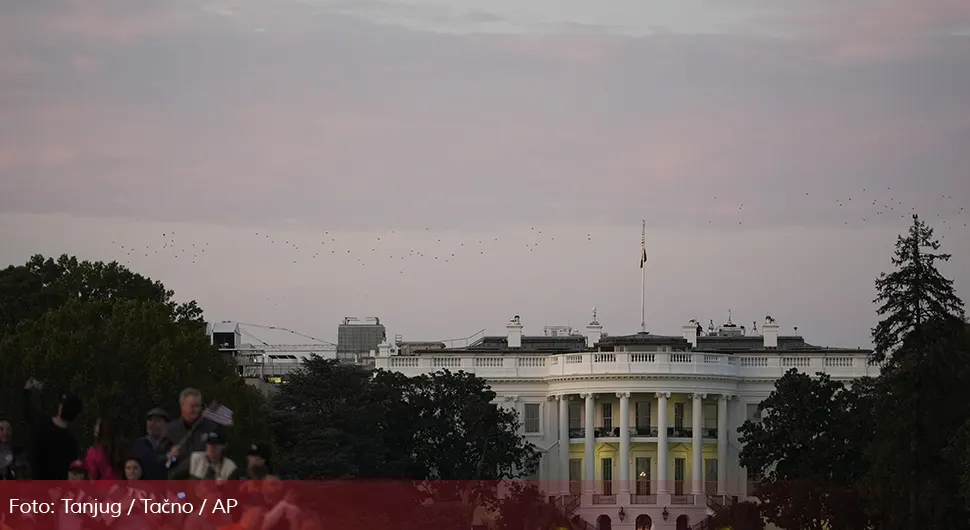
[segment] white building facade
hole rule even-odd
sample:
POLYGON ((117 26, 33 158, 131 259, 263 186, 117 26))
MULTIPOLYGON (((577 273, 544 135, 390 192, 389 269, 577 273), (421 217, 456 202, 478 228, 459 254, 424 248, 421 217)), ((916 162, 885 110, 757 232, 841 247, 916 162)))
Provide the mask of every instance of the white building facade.
POLYGON ((505 337, 486 337, 465 348, 445 348, 407 356, 393 355, 390 346, 381 346, 375 367, 414 375, 442 370, 466 371, 488 380, 501 405, 518 411, 524 436, 543 454, 536 480, 573 515, 577 515, 593 529, 693 529, 705 518, 711 506, 748 498, 755 482, 739 464, 738 428, 747 420, 758 420, 758 404, 770 394, 776 380, 791 368, 813 374, 821 371, 840 381, 878 375, 878 368, 867 363, 868 350, 818 347, 809 344, 797 335, 779 336, 779 326, 769 316, 759 332, 729 322, 715 329, 712 322, 706 332, 695 321, 684 326, 679 337, 648 334, 606 336, 595 314, 584 335, 524 336, 520 317, 510 319, 505 337))

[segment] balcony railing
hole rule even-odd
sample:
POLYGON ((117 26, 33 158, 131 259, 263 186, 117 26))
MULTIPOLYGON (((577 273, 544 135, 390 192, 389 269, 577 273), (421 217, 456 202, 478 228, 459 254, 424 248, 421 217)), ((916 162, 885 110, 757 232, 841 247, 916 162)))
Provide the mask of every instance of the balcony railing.
POLYGON ((594 494, 592 500, 594 505, 611 505, 616 504, 616 495, 598 494, 594 494))
MULTIPOLYGON (((651 437, 656 438, 659 434, 659 430, 657 426, 652 426, 648 427, 630 427, 630 437, 651 437)), ((672 426, 667 428, 667 436, 670 438, 691 438, 694 430, 690 427, 682 427, 672 426)), ((621 429, 617 427, 610 428, 606 427, 594 427, 594 437, 599 438, 610 437, 619 438, 621 429)), ((569 431, 569 439, 583 439, 586 433, 584 428, 571 428, 569 431)), ((701 430, 703 438, 708 438, 713 439, 717 438, 717 428, 705 428, 701 430)))
POLYGON ((546 377, 611 374, 692 375, 756 378, 779 378, 792 367, 809 374, 821 372, 836 378, 850 378, 879 375, 878 367, 868 365, 864 355, 852 356, 845 355, 833 356, 812 352, 782 352, 770 355, 746 354, 719 354, 684 352, 631 353, 627 352, 588 352, 553 355, 524 354, 520 355, 454 354, 379 357, 375 359, 375 367, 415 375, 434 372, 445 369, 473 373, 483 378, 546 377))
POLYGON ((668 437, 677 438, 691 438, 693 432, 692 428, 688 427, 678 426, 668 427, 667 432, 668 437))
POLYGON ((639 505, 657 505, 657 495, 653 494, 646 494, 644 495, 635 495, 631 497, 632 504, 639 505))

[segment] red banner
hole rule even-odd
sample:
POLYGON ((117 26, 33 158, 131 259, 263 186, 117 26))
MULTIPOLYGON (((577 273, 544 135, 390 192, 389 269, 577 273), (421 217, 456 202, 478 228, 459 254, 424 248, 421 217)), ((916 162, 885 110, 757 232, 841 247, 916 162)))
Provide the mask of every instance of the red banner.
POLYGON ((441 530, 495 527, 499 520, 505 528, 552 530, 564 528, 569 520, 561 503, 541 491, 538 484, 525 482, 475 482, 291 481, 265 480, 261 481, 142 481, 120 482, 88 481, 0 481, 0 516, 5 530, 127 530, 150 529, 300 530, 393 528, 397 530, 441 530))

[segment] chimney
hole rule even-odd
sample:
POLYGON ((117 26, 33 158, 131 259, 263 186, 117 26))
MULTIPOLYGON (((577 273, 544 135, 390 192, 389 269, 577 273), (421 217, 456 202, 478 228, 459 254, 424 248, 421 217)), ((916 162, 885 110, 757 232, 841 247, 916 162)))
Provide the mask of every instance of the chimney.
POLYGON ((779 327, 771 316, 767 316, 761 330, 762 332, 764 347, 766 349, 776 349, 778 346, 778 333, 779 327))
POLYGON ((377 357, 389 357, 391 350, 391 345, 385 341, 378 345, 378 350, 377 357))
POLYGON ((683 336, 690 344, 692 348, 697 348, 697 334, 698 324, 695 320, 691 320, 688 324, 682 327, 683 336))
POLYGON ((594 320, 590 322, 587 326, 587 347, 592 348, 601 340, 602 336, 602 330, 603 326, 594 320))
POLYGON ((595 305, 592 310, 592 318, 590 322, 587 326, 587 348, 593 348, 600 341, 603 335, 602 330, 602 325, 598 322, 597 311, 595 305))
POLYGON ((509 322, 507 325, 507 343, 509 348, 521 348, 522 340, 522 326, 519 315, 515 315, 509 322))

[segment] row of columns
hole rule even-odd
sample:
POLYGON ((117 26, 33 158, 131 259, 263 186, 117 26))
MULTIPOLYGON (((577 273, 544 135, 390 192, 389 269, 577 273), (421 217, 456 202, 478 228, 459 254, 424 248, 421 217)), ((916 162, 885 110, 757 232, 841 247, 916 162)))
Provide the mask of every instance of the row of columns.
MULTIPOLYGON (((630 392, 619 392, 615 394, 620 400, 620 423, 619 494, 630 494, 630 421, 629 406, 630 392)), ((585 453, 584 458, 585 468, 584 493, 589 494, 595 493, 595 474, 596 470, 595 447, 595 393, 584 393, 579 396, 585 400, 585 453)), ((658 400, 658 437, 657 494, 668 494, 668 447, 667 424, 669 392, 656 392, 655 396, 658 400)), ((692 411, 692 494, 704 494, 702 466, 702 403, 708 394, 694 393, 692 411)), ((718 401, 717 426, 717 494, 726 495, 727 453, 727 402, 730 396, 720 395, 718 401)), ((568 482, 570 446, 569 433, 569 395, 557 395, 559 402, 559 467, 564 484, 568 482)))

